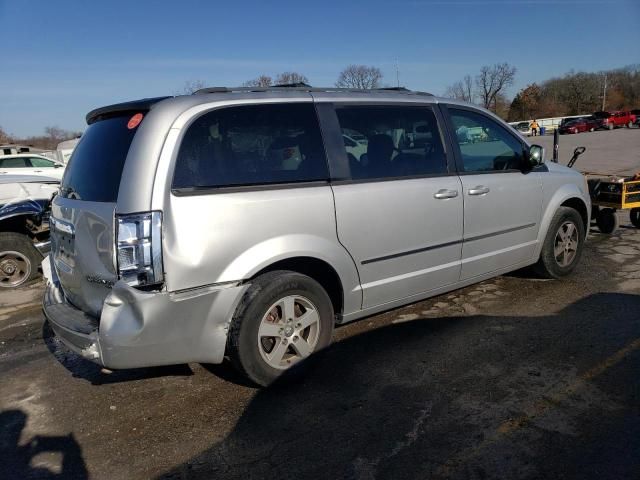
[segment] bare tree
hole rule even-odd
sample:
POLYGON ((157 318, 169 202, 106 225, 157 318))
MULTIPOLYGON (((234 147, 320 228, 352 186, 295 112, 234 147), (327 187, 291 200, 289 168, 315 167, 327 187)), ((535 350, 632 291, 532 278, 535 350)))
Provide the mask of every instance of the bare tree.
POLYGON ((45 133, 48 138, 53 142, 58 143, 66 139, 66 136, 70 133, 56 126, 46 126, 45 129, 45 133))
POLYGON ((483 66, 479 74, 476 78, 476 84, 482 104, 485 108, 496 110, 496 99, 507 87, 513 84, 517 68, 506 63, 490 66, 483 66))
POLYGON ((188 80, 184 82, 183 87, 181 91, 176 92, 176 95, 188 95, 192 94, 198 90, 205 88, 206 86, 205 82, 201 80, 188 80))
POLYGON ((273 81, 272 77, 265 75, 260 75, 259 77, 249 80, 243 83, 242 86, 247 87, 267 87, 273 85, 273 81))
POLYGON ((0 127, 0 144, 11 143, 12 141, 11 136, 2 129, 2 127, 0 127))
POLYGON ((296 72, 284 72, 279 74, 276 78, 275 83, 277 85, 288 84, 303 83, 308 84, 309 82, 308 78, 304 75, 300 73, 296 72))
POLYGON ((341 72, 335 84, 336 87, 343 88, 368 89, 378 88, 383 77, 383 75, 380 69, 374 66, 358 65, 349 65, 341 72))
POLYGON ((462 81, 455 82, 455 83, 447 88, 444 95, 447 97, 467 102, 472 103, 474 99, 473 83, 472 79, 470 75, 466 75, 462 81))

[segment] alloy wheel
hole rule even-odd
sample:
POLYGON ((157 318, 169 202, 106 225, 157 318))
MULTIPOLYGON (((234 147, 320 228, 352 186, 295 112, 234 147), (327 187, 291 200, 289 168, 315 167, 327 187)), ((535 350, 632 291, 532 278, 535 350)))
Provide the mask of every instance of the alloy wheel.
POLYGON ((554 244, 554 257, 557 264, 561 267, 566 267, 570 265, 576 257, 579 243, 578 229, 572 221, 565 221, 559 228, 556 234, 554 244))
POLYGON ((259 326, 257 342, 260 354, 264 361, 273 368, 280 369, 285 369, 307 357, 314 351, 320 336, 320 319, 318 310, 309 299, 299 295, 291 295, 280 299, 271 305, 263 317, 259 326))

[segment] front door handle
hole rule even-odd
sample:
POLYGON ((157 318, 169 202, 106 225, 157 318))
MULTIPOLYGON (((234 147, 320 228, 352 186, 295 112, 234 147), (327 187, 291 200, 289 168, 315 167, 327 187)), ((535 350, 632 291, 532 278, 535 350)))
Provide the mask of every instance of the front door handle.
POLYGON ((456 190, 441 189, 434 194, 434 198, 437 199, 443 199, 454 198, 458 196, 458 191, 456 190))
POLYGON ((471 195, 475 196, 482 195, 486 194, 490 192, 490 188, 480 185, 473 188, 469 189, 468 194, 471 195))

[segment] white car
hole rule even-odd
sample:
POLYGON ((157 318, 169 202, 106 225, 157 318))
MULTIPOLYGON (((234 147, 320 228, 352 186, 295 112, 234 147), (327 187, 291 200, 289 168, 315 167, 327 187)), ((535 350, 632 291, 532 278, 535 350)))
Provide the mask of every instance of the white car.
POLYGON ((343 139, 346 151, 350 154, 354 156, 356 160, 360 161, 362 155, 367 153, 367 141, 358 140, 354 139, 354 137, 343 134, 343 139))
POLYGON ((33 175, 51 177, 61 180, 64 170, 64 164, 54 160, 38 155, 26 153, 27 154, 19 154, 0 156, 0 175, 5 175, 9 174, 16 175, 33 175))

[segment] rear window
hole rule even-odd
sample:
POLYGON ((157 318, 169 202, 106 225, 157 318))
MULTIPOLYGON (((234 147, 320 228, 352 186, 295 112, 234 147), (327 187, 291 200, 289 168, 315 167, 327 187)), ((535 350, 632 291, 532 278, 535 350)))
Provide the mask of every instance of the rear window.
POLYGON ((61 193, 62 197, 99 202, 116 202, 123 169, 126 157, 137 128, 128 128, 128 123, 132 116, 132 112, 125 115, 112 117, 97 121, 88 127, 74 151, 65 172, 61 187, 61 193))
POLYGON ((304 182, 328 180, 328 169, 318 122, 313 104, 270 104, 224 108, 210 112, 197 119, 187 130, 181 144, 176 164, 172 187, 177 190, 304 182))

